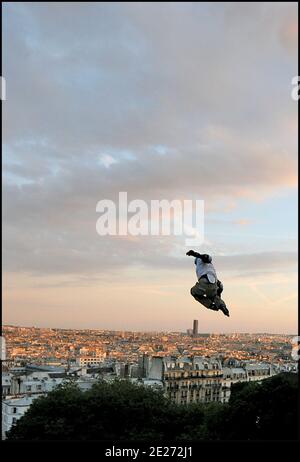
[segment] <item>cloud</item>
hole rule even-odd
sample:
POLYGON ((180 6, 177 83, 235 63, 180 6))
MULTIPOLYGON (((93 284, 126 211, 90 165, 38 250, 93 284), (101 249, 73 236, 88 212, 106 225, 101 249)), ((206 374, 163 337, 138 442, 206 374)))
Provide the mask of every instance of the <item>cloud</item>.
POLYGON ((107 168, 108 168, 112 165, 118 162, 116 159, 115 159, 110 155, 106 154, 102 154, 99 159, 99 162, 105 166, 107 168))
POLYGON ((242 218, 237 220, 236 219, 235 224, 242 226, 246 226, 250 224, 251 222, 251 220, 244 218, 242 218))
MULTIPOLYGON (((169 199, 197 197, 206 201, 208 210, 221 200, 230 205, 243 196, 254 199, 274 194, 279 188, 294 187, 297 181, 297 140, 291 123, 297 116, 297 108, 290 96, 290 77, 297 72, 297 62, 290 50, 294 45, 294 4, 200 4, 86 3, 44 3, 39 5, 28 2, 22 5, 4 4, 3 70, 7 83, 7 100, 3 106, 4 128, 4 268, 9 271, 49 274, 105 272, 128 264, 165 267, 165 257, 171 254, 175 244, 173 239, 157 240, 108 239, 100 241, 95 229, 97 217, 95 208, 98 201, 105 198, 117 200, 119 191, 128 191, 129 199, 169 199)), ((176 265, 176 259, 170 258, 170 265, 176 265)))

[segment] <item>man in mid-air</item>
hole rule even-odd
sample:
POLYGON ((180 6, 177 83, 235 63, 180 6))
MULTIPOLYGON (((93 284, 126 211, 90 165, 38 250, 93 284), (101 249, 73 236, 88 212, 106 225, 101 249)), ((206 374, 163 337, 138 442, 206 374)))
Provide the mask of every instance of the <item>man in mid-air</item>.
POLYGON ((190 249, 186 254, 186 255, 195 257, 196 272, 198 281, 191 289, 191 294, 196 300, 207 308, 217 311, 221 310, 225 315, 229 317, 229 312, 224 301, 222 300, 220 296, 223 290, 223 285, 217 278, 216 272, 212 262, 211 256, 204 254, 200 254, 190 249))

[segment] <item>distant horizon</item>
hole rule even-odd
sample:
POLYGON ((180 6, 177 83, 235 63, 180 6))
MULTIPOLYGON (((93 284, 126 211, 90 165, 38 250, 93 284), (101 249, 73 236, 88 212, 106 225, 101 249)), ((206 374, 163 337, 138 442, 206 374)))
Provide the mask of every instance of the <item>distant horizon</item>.
MULTIPOLYGON (((3 324, 1 328, 7 327, 24 328, 47 329, 64 330, 89 331, 101 331, 116 332, 139 333, 159 333, 163 334, 172 333, 177 333, 188 334, 184 331, 168 330, 164 331, 154 330, 134 330, 122 329, 96 328, 80 328, 44 326, 25 325, 3 324)), ((296 336, 299 334, 295 333, 273 332, 249 332, 245 331, 219 332, 206 332, 198 332, 198 334, 206 334, 229 335, 241 334, 260 335, 275 335, 292 336, 296 336)))

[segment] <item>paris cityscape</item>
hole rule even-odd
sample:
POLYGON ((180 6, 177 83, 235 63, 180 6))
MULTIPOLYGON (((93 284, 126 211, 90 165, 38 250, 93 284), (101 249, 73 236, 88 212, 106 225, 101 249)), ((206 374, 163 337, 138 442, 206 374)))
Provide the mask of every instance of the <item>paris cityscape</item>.
POLYGON ((171 356, 188 355, 217 356, 225 358, 233 357, 238 360, 246 360, 267 361, 282 364, 291 359, 291 340, 295 335, 286 335, 262 333, 258 334, 237 333, 227 334, 202 333, 198 332, 198 322, 196 319, 193 325, 184 332, 132 332, 122 331, 65 329, 7 326, 3 326, 3 335, 6 341, 6 360, 33 362, 37 364, 48 364, 63 365, 69 361, 74 362, 83 357, 114 361, 137 362, 140 355, 171 356))
POLYGON ((90 389, 99 379, 110 381, 118 378, 161 389, 175 403, 183 405, 192 402, 229 402, 231 385, 237 382, 255 380, 259 381, 283 372, 297 372, 297 362, 291 357, 293 335, 232 333, 232 334, 204 333, 198 332, 198 320, 194 320, 191 327, 184 332, 138 332, 26 327, 7 325, 3 327, 2 364, 3 369, 2 378, 3 409, 2 416, 2 436, 5 440, 6 432, 22 417, 37 397, 45 395, 58 386, 73 380, 81 390, 90 389))

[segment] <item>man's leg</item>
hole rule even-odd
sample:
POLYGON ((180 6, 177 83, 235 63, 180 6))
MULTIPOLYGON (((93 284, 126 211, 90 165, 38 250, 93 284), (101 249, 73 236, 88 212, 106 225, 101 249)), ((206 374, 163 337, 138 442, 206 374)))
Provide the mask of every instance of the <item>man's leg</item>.
POLYGON ((223 287, 222 283, 218 284, 211 284, 204 279, 200 279, 191 289, 191 295, 200 303, 207 308, 217 311, 220 310, 225 314, 223 315, 229 316, 229 311, 227 308, 225 302, 221 298, 218 292, 223 291, 223 287))
POLYGON ((195 299, 196 300, 204 306, 209 309, 216 310, 220 309, 216 307, 214 303, 214 298, 216 293, 216 289, 215 284, 211 284, 207 281, 204 279, 200 279, 191 289, 191 294, 195 299))
POLYGON ((220 296, 221 296, 221 294, 223 291, 223 285, 221 281, 219 280, 217 280, 217 295, 220 296))
POLYGON ((214 304, 217 308, 217 309, 222 311, 224 314, 225 315, 229 317, 229 311, 226 306, 225 302, 223 301, 219 295, 216 295, 214 299, 214 304))

